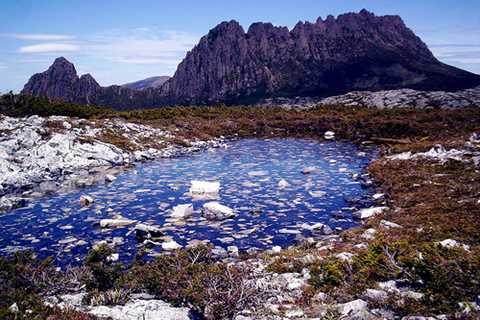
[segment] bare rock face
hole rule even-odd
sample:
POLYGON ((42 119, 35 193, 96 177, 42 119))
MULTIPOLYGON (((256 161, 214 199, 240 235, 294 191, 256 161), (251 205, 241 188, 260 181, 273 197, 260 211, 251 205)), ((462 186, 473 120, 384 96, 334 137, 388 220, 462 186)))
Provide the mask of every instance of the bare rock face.
POLYGON ((277 27, 269 23, 253 23, 246 33, 237 21, 222 22, 214 28, 190 51, 179 65, 174 75, 160 87, 141 90, 133 90, 123 86, 100 87, 91 76, 87 75, 78 78, 73 65, 61 57, 44 73, 34 75, 26 85, 22 93, 31 95, 62 99, 71 102, 102 105, 117 108, 156 107, 169 104, 251 103, 263 98, 288 97, 324 97, 353 91, 402 89, 455 91, 480 85, 480 76, 441 63, 432 54, 424 43, 409 29, 398 16, 377 16, 365 10, 358 13, 347 13, 337 17, 329 16, 324 20, 319 17, 315 23, 300 22, 291 30, 285 27, 277 27))
POLYGON ((324 21, 320 18, 314 23, 300 22, 290 31, 284 27, 276 27, 269 23, 253 23, 246 33, 236 21, 224 22, 210 31, 179 65, 174 77, 167 82, 168 95, 181 103, 249 102, 259 97, 326 96, 356 90, 380 90, 404 88, 423 90, 456 90, 480 84, 480 76, 446 65, 436 60, 425 44, 409 29, 398 16, 386 16, 378 17, 363 9, 360 13, 349 13, 335 17, 329 16, 324 21))
MULTIPOLYGON (((36 95, 36 93, 46 96, 53 99, 62 99, 69 100, 75 97, 75 95, 80 93, 75 85, 79 80, 74 65, 62 57, 56 59, 50 68, 45 72, 33 75, 29 81, 25 86, 23 90, 24 92, 28 92, 36 95)), ((93 86, 100 87, 93 79, 94 83, 89 83, 89 90, 97 90, 93 86)), ((85 76, 81 86, 85 89, 85 83, 89 80, 85 76)))

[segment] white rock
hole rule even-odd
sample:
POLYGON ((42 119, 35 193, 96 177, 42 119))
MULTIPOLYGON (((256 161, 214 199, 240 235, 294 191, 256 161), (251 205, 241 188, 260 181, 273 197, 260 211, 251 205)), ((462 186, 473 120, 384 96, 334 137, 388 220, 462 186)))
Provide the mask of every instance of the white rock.
POLYGON ((310 166, 309 167, 305 167, 302 171, 303 174, 309 174, 314 172, 318 170, 316 167, 310 166))
POLYGON ((273 253, 280 253, 282 250, 283 249, 279 246, 273 246, 271 250, 273 253))
POLYGON ((268 172, 264 170, 256 170, 258 171, 254 171, 248 172, 248 176, 253 177, 257 177, 264 176, 268 175, 268 172))
POLYGON ((406 292, 401 292, 401 296, 404 297, 406 297, 415 300, 421 300, 424 296, 424 294, 422 293, 417 292, 413 291, 404 291, 406 292))
POLYGON ((364 300, 358 299, 356 300, 342 304, 337 304, 337 311, 343 316, 352 315, 366 310, 368 304, 364 300))
POLYGON ((219 194, 220 186, 220 182, 202 181, 196 180, 192 180, 190 188, 189 193, 193 199, 204 200, 213 199, 217 199, 219 194))
POLYGON ((188 308, 176 308, 167 303, 160 300, 151 299, 154 297, 143 294, 136 294, 132 295, 132 299, 124 305, 104 306, 86 306, 81 303, 84 294, 80 294, 76 296, 66 295, 61 297, 63 301, 55 305, 63 309, 66 308, 76 308, 77 310, 86 312, 100 318, 110 318, 114 320, 136 320, 140 319, 145 320, 155 320, 159 319, 166 320, 188 320, 190 319, 189 315, 190 311, 188 308))
POLYGON ((9 309, 8 307, 9 312, 17 314, 15 313, 18 313, 20 311, 18 306, 17 303, 12 303, 14 304, 10 305, 9 309))
POLYGON ((364 294, 367 297, 373 300, 378 301, 383 301, 387 299, 388 298, 388 294, 385 291, 376 289, 367 289, 364 294))
POLYGON ((446 239, 438 243, 445 248, 450 249, 458 247, 462 247, 462 248, 467 251, 471 248, 468 245, 462 244, 459 242, 455 240, 451 239, 446 239))
POLYGON ((163 242, 161 246, 162 246, 162 249, 168 251, 174 250, 182 248, 182 246, 173 240, 165 242, 163 242))
POLYGON ((108 182, 112 182, 116 180, 116 177, 115 176, 110 174, 106 174, 105 176, 105 180, 108 182))
POLYGON ((283 229, 278 230, 278 233, 283 234, 299 234, 302 233, 298 230, 294 230, 285 228, 281 228, 283 229))
POLYGON ((221 220, 231 218, 236 216, 236 214, 233 209, 219 203, 219 202, 214 201, 212 202, 204 203, 202 213, 205 218, 212 220, 221 220))
POLYGON ((236 246, 229 246, 228 245, 227 250, 230 254, 234 256, 238 256, 239 252, 239 248, 236 246))
POLYGON ((171 215, 172 218, 185 218, 189 217, 193 215, 193 204, 181 204, 172 208, 171 215))
POLYGON ((316 223, 312 225, 310 225, 305 223, 300 226, 304 229, 309 230, 315 233, 326 235, 333 233, 333 231, 328 225, 321 223, 316 223))
POLYGON ((378 200, 383 198, 386 196, 382 193, 377 193, 372 196, 372 197, 374 200, 378 200))
POLYGON ((394 293, 398 293, 399 291, 399 289, 397 287, 396 281, 392 280, 388 280, 390 281, 380 282, 377 283, 377 284, 379 288, 385 291, 394 293))
POLYGON ((369 228, 362 233, 361 237, 367 240, 373 240, 377 231, 373 228, 369 228))
POLYGON ((396 228, 402 228, 402 226, 393 222, 385 220, 381 220, 380 222, 380 226, 387 229, 396 228))
POLYGON ((372 208, 367 208, 359 210, 360 211, 353 213, 354 217, 364 220, 370 218, 383 212, 389 208, 387 207, 370 207, 372 208))
POLYGON ((86 195, 81 195, 79 200, 81 205, 84 205, 85 206, 90 204, 94 202, 94 201, 93 197, 86 195))
POLYGON ((162 235, 163 234, 162 230, 158 227, 141 223, 140 223, 135 226, 134 230, 135 230, 137 236, 141 238, 146 238, 148 239, 154 237, 158 237, 162 235))
POLYGON ((351 261, 354 255, 354 254, 347 252, 343 252, 336 254, 335 257, 343 261, 347 261, 347 262, 351 261))
POLYGON ((101 220, 100 221, 100 227, 105 228, 111 228, 122 227, 130 225, 135 223, 136 222, 135 220, 125 219, 103 219, 101 220))
POLYGON ((107 261, 114 262, 118 261, 119 259, 119 255, 118 253, 115 253, 111 254, 111 255, 107 257, 107 261))
POLYGON ((324 197, 326 194, 326 192, 322 191, 309 191, 308 193, 313 197, 317 198, 324 197))

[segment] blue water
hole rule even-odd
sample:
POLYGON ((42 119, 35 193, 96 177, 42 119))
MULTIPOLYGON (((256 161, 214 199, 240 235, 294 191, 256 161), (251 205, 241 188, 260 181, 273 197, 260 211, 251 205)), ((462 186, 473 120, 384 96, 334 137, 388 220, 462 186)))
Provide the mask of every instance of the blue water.
MULTIPOLYGON (((143 244, 137 240, 130 227, 114 229, 101 229, 96 225, 100 219, 120 216, 163 227, 165 234, 184 246, 192 240, 209 240, 211 244, 225 248, 235 244, 241 251, 250 248, 266 249, 276 245, 285 247, 294 243, 300 235, 280 233, 281 229, 298 230, 302 236, 311 236, 310 231, 300 228, 303 223, 313 224, 319 221, 339 230, 354 227, 356 223, 352 218, 352 208, 346 199, 367 199, 372 191, 364 187, 355 176, 362 174, 374 155, 375 150, 367 150, 366 155, 361 153, 357 146, 343 142, 327 142, 297 139, 248 139, 230 142, 227 148, 214 149, 179 158, 165 159, 141 164, 119 175, 113 183, 93 186, 65 194, 55 194, 41 198, 31 205, 0 216, 0 254, 6 254, 19 249, 32 249, 39 257, 54 256, 59 265, 78 264, 94 243, 103 240, 115 245, 115 250, 123 261, 129 261, 143 244), (187 193, 192 180, 204 180, 221 181, 220 202, 238 211, 237 218, 216 222, 208 221, 201 217, 200 208, 205 201, 193 201, 187 193), (191 218, 178 222, 169 220, 170 210, 174 205, 193 202, 195 211, 191 218), (79 198, 84 193, 96 198, 94 204, 84 207, 80 205, 79 198), (302 169, 308 166, 313 166, 320 169, 310 174, 303 174, 302 169), (280 179, 286 179, 291 186, 284 189, 277 187, 280 179), (321 191, 327 193, 322 197, 312 196, 311 191, 321 191), (262 171, 264 175, 252 176, 248 173, 262 171), (86 244, 78 245, 78 240, 84 240, 86 244)), ((150 256, 161 253, 161 246, 148 247, 150 256)))

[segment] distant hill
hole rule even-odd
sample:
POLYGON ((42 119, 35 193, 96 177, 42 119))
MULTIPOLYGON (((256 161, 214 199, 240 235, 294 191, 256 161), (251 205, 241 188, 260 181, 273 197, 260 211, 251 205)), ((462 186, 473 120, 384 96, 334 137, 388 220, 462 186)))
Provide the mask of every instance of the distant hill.
POLYGON ((133 90, 130 85, 102 87, 89 74, 78 77, 73 64, 60 57, 47 71, 32 76, 23 89, 23 94, 61 99, 70 102, 102 105, 118 109, 152 107, 173 104, 251 103, 263 98, 286 97, 324 97, 354 91, 374 91, 407 88, 426 91, 431 90, 454 91, 480 85, 480 76, 442 63, 436 59, 425 44, 407 27, 399 16, 377 16, 363 9, 358 13, 347 13, 337 17, 329 16, 324 20, 320 17, 314 22, 298 22, 292 30, 267 23, 253 23, 246 32, 237 21, 222 22, 214 28, 190 51, 179 65, 174 75, 160 86, 155 88, 139 85, 144 90, 133 90))
POLYGON ((168 76, 154 76, 156 77, 151 77, 141 80, 129 83, 122 85, 122 87, 125 87, 136 90, 143 90, 149 88, 157 88, 161 87, 164 83, 170 79, 170 77, 168 76))

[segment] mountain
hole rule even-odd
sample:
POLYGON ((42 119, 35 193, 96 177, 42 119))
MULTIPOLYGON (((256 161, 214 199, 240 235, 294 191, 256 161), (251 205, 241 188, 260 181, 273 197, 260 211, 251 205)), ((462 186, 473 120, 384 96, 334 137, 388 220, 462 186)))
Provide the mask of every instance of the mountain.
POLYGON ((170 79, 170 77, 168 76, 154 76, 156 77, 151 77, 141 80, 134 82, 128 83, 121 86, 136 90, 143 90, 149 88, 158 88, 162 86, 166 81, 170 79))
POLYGON ((101 87, 90 74, 86 74, 79 77, 73 64, 64 58, 60 57, 44 72, 33 75, 24 87, 21 93, 36 96, 44 96, 52 99, 56 99, 79 104, 97 105, 114 108, 120 110, 141 107, 155 107, 162 99, 160 92, 152 89, 139 90, 135 90, 122 86, 115 86, 101 87))
POLYGON ((480 83, 480 76, 443 64, 437 60, 422 41, 409 29, 398 16, 377 16, 363 9, 360 13, 347 13, 337 17, 329 16, 324 20, 319 17, 315 23, 300 22, 290 31, 285 27, 276 27, 269 23, 253 23, 246 33, 236 21, 223 22, 209 32, 179 65, 175 74, 167 83, 169 96, 174 98, 177 103, 195 103, 232 102, 254 100, 260 97, 325 96, 356 90, 380 90, 404 88, 423 90, 456 90, 474 86, 480 83))
POLYGON ((177 104, 248 103, 264 98, 305 96, 320 97, 345 93, 350 91, 367 90, 373 91, 406 88, 418 90, 434 90, 453 91, 480 85, 480 76, 442 63, 435 58, 428 48, 404 23, 399 16, 377 16, 365 10, 358 13, 347 13, 337 17, 329 16, 324 20, 319 17, 315 23, 300 22, 291 30, 285 27, 277 27, 269 23, 253 23, 246 33, 237 21, 222 22, 214 28, 190 51, 179 65, 174 75, 160 87, 135 90, 122 86, 100 87, 90 75, 78 77, 73 66, 63 58, 58 59, 46 72, 34 75, 21 93, 61 99, 73 102, 103 105, 120 109, 177 104))

